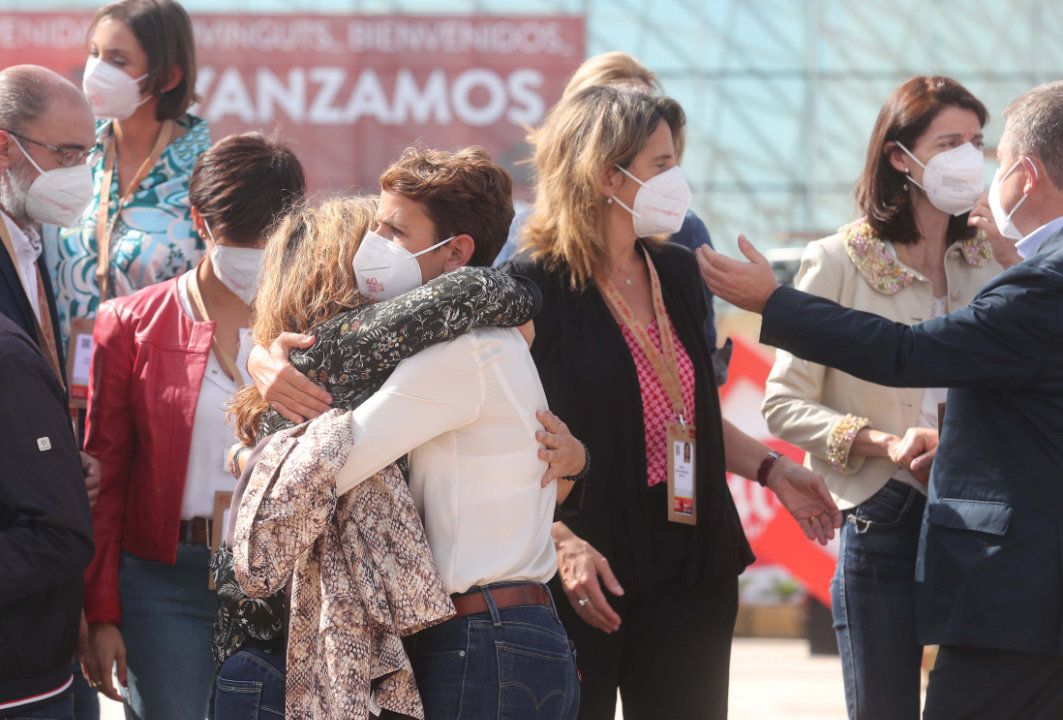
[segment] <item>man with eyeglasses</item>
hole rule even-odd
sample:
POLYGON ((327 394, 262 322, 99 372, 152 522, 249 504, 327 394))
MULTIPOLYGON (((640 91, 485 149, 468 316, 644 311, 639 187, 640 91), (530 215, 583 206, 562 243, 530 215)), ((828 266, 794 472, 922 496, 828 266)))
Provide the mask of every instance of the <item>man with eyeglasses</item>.
POLYGON ((77 87, 53 72, 36 66, 16 66, 0 71, 0 449, 0 639, 0 716, 64 718, 73 716, 71 659, 78 641, 83 572, 93 554, 92 529, 86 485, 94 481, 98 492, 99 465, 79 451, 67 409, 64 370, 53 293, 41 251, 39 223, 69 224, 77 220, 92 195, 92 176, 85 161, 94 143, 94 120, 89 106, 77 87))

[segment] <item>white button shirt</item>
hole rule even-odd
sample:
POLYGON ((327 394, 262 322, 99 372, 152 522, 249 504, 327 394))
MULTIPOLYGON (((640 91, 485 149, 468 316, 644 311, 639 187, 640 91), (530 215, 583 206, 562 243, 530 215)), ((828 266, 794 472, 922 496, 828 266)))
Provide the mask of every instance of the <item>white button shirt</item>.
POLYGON ((514 580, 545 582, 556 573, 556 557, 550 533, 556 499, 556 484, 544 489, 539 482, 548 465, 538 457, 536 410, 547 409, 545 394, 524 339, 517 329, 488 328, 475 330, 448 342, 437 344, 400 363, 381 389, 351 413, 355 447, 337 477, 337 492, 344 493, 409 452, 412 494, 424 521, 426 534, 443 582, 451 593, 465 592, 472 586, 514 580))
MULTIPOLYGON (((27 236, 22 230, 6 213, 0 212, 0 217, 5 224, 11 239, 18 273, 23 286, 24 292, 39 323, 40 314, 37 271, 35 266, 43 247, 38 239, 27 236)), ((4 249, 0 242, 0 252, 4 249)))

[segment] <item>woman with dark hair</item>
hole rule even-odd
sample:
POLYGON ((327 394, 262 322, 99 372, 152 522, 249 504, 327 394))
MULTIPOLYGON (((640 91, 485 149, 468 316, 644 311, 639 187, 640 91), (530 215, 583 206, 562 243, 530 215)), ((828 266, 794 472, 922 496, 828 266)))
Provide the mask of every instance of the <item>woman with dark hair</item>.
MULTIPOLYGON (((875 385, 779 351, 768 382, 763 411, 772 433, 807 450, 813 469, 823 475, 845 517, 836 573, 832 585, 832 607, 842 659, 849 718, 902 720, 919 718, 921 647, 916 636, 913 596, 917 547, 943 389, 898 389, 875 385)), ((982 131, 988 116, 983 104, 955 80, 943 77, 914 77, 899 86, 883 105, 869 142, 866 165, 855 191, 862 218, 807 246, 795 286, 851 307, 910 324, 951 312, 969 302, 982 285, 1000 271, 985 240, 968 223, 968 214, 984 190, 982 131)))
POLYGON ((247 331, 268 228, 304 195, 306 183, 302 166, 290 150, 255 133, 227 137, 201 156, 192 175, 189 190, 193 221, 209 251, 195 268, 173 279, 103 304, 96 323, 89 395, 86 449, 102 463, 102 491, 93 513, 96 555, 85 576, 85 611, 90 627, 90 652, 86 663, 88 680, 114 700, 122 700, 111 679, 115 663, 130 714, 137 718, 202 720, 206 715, 215 675, 211 651, 212 626, 218 609, 217 597, 208 587, 209 544, 216 491, 230 490, 234 482, 224 466, 225 451, 236 436, 225 412, 233 393, 247 382, 239 358, 250 345, 247 331))
POLYGON ((523 252, 507 268, 536 282, 544 295, 532 351, 550 406, 586 444, 592 456, 582 509, 567 501, 552 531, 560 571, 553 590, 566 596, 557 609, 575 646, 582 677, 580 718, 612 720, 619 688, 626 718, 726 718, 730 651, 737 608, 737 577, 753 559, 726 483, 725 469, 756 479, 774 491, 809 536, 825 542, 840 520, 821 479, 744 434, 722 418, 704 325, 709 310, 694 258, 688 249, 665 241, 681 224, 692 196, 679 165, 685 121, 681 107, 670 98, 604 86, 583 89, 557 104, 535 136, 536 197, 534 211, 523 229, 523 252))
POLYGON ((94 318, 100 304, 110 298, 124 296, 187 271, 199 261, 205 247, 194 227, 189 205, 189 178, 198 157, 211 146, 207 122, 186 112, 195 101, 196 63, 192 26, 186 11, 174 0, 118 0, 98 10, 89 29, 88 56, 82 86, 97 118, 98 155, 93 163, 94 197, 78 223, 70 228, 46 227, 45 242, 54 271, 60 327, 66 337, 74 320, 94 318))

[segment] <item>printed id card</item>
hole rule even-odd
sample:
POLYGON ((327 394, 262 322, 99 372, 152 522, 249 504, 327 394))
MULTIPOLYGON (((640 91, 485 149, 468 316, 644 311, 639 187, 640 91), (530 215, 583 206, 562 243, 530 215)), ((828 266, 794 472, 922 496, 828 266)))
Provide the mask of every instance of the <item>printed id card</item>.
POLYGON ((82 409, 86 407, 88 388, 91 381, 90 368, 93 350, 93 337, 94 319, 76 318, 71 321, 70 336, 67 352, 67 377, 69 388, 70 405, 72 409, 82 409))
POLYGON ((696 526, 695 470, 696 458, 696 430, 691 426, 672 423, 667 429, 668 465, 668 521, 696 526))

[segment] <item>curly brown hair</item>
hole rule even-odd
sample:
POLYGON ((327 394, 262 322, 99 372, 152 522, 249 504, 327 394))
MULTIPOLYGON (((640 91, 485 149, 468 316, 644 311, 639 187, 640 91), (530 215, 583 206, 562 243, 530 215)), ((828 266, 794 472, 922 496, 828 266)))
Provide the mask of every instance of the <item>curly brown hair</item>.
MULTIPOLYGON (((354 256, 366 231, 372 227, 377 205, 376 197, 333 198, 315 206, 303 206, 280 220, 267 244, 263 262, 262 279, 255 298, 252 337, 255 343, 268 346, 283 332, 309 333, 313 328, 358 304, 355 279, 352 269, 354 256)), ((238 440, 251 447, 256 443, 260 419, 269 406, 252 383, 237 391, 229 412, 234 416, 238 440)))
POLYGON ((438 240, 466 233, 474 239, 475 249, 468 264, 475 266, 490 266, 505 243, 514 215, 512 199, 512 183, 509 173, 494 161, 482 147, 472 146, 455 152, 410 147, 405 150, 397 161, 386 169, 380 179, 381 190, 397 194, 421 204, 434 224, 438 240))

